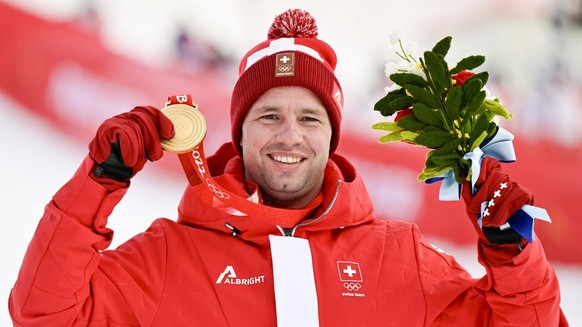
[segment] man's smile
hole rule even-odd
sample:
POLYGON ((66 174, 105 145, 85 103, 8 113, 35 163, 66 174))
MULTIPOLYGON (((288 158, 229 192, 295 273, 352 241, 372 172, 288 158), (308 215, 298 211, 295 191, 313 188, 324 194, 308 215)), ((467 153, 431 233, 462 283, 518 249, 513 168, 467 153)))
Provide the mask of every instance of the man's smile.
POLYGON ((270 158, 277 162, 279 162, 289 164, 293 164, 298 163, 304 160, 306 158, 296 156, 292 156, 274 155, 269 155, 270 158))

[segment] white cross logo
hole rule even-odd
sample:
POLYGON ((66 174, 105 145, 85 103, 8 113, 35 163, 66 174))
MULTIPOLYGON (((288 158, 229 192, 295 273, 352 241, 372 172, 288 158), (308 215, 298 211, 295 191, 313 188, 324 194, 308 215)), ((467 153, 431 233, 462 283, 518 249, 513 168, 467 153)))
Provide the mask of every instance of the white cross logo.
POLYGON ((350 261, 337 261, 337 265, 340 281, 351 282, 363 282, 362 274, 359 263, 350 261))
POLYGON ((288 58, 290 57, 284 56, 279 59, 279 60, 285 64, 290 60, 292 59, 288 58))
POLYGON ((501 196, 501 192, 502 191, 498 190, 494 192, 494 199, 496 197, 500 197, 501 196))
POLYGON ((350 278, 354 276, 357 272, 357 271, 352 269, 352 267, 348 265, 346 269, 343 270, 343 272, 347 274, 350 278))
POLYGON ((507 186, 507 183, 501 183, 500 185, 500 189, 504 189, 507 188, 508 184, 507 186))
POLYGON ((493 198, 492 200, 490 200, 487 206, 490 207, 495 205, 494 200, 493 198))

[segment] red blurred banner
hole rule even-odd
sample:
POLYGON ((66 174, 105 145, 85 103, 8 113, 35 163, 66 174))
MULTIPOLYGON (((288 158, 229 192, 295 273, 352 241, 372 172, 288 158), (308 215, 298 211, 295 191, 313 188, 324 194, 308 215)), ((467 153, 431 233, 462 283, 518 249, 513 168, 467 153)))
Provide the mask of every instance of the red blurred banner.
MULTIPOLYGON (((98 126, 104 119, 139 105, 153 105, 162 106, 168 95, 192 93, 206 119, 210 130, 204 144, 211 150, 230 138, 229 104, 234 75, 226 78, 223 72, 214 69, 200 70, 194 74, 183 71, 180 66, 153 68, 112 53, 101 43, 98 34, 84 31, 72 23, 58 23, 50 22, 0 3, 0 42, 4 45, 0 53, 0 88, 25 107, 45 117, 65 132, 88 143, 98 126)), ((464 205, 460 202, 438 202, 438 184, 426 185, 415 179, 423 166, 425 151, 421 148, 402 143, 383 145, 377 143, 376 138, 345 130, 338 152, 350 158, 362 175, 375 204, 378 217, 402 219, 416 223, 428 238, 439 238, 458 244, 475 243, 476 235, 464 214, 464 205)), ((528 142, 527 138, 516 135, 515 144, 518 162, 503 165, 513 178, 536 194, 536 205, 547 209, 553 220, 552 224, 541 222, 536 224, 536 232, 543 243, 550 259, 556 261, 582 263, 582 257, 577 240, 582 231, 582 225, 577 223, 577 201, 582 201, 582 192, 577 182, 582 180, 582 148, 565 148, 551 141, 539 142, 528 142)), ((165 169, 164 173, 181 173, 176 157, 164 156, 164 162, 173 169, 165 169)))

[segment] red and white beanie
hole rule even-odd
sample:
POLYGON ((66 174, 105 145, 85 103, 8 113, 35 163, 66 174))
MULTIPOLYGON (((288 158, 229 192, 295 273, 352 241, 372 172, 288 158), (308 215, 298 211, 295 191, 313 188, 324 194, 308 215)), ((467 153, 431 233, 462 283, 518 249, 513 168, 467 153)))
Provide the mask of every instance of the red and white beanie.
POLYGON ((298 9, 290 9, 276 17, 269 30, 267 40, 259 44, 246 53, 239 64, 239 78, 234 88, 231 100, 231 111, 232 139, 236 149, 241 154, 240 142, 242 134, 242 124, 249 110, 256 100, 265 92, 271 88, 285 86, 300 86, 309 89, 318 96, 326 108, 332 125, 332 134, 330 148, 330 154, 336 150, 339 142, 342 111, 344 99, 341 87, 334 73, 337 60, 334 50, 326 43, 317 38, 318 34, 315 20, 308 12, 298 9))

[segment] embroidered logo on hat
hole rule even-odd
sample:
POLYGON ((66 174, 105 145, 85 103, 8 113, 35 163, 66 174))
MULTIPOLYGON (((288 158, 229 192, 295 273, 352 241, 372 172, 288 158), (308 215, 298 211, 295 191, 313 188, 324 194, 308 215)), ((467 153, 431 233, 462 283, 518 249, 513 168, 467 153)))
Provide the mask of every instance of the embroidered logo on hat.
POLYGON ((284 52, 276 55, 275 72, 275 77, 290 76, 294 76, 295 74, 294 65, 295 61, 294 52, 284 52))

